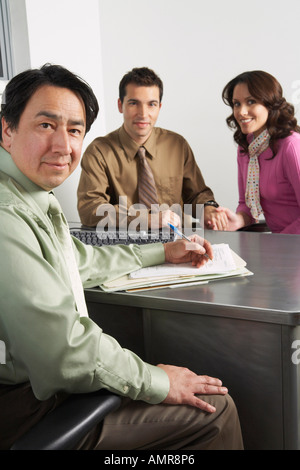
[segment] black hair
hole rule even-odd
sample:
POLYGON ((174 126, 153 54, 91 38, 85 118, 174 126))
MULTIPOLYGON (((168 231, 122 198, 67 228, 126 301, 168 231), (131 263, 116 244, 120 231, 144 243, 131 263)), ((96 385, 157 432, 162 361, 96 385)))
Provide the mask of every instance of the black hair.
MULTIPOLYGON (((41 87, 47 85, 65 88, 69 89, 79 96, 80 96, 85 106, 86 120, 86 133, 89 131, 98 114, 99 110, 98 102, 90 86, 82 79, 65 68, 59 65, 45 64, 39 69, 32 69, 21 72, 10 80, 6 87, 2 96, 2 101, 0 117, 5 119, 12 130, 17 128, 22 114, 31 96, 41 87)), ((0 135, 2 139, 2 128, 0 119, 0 135)))
POLYGON ((160 102, 162 101, 163 91, 163 85, 162 81, 154 71, 146 67, 139 68, 134 68, 129 72, 124 75, 120 82, 119 87, 119 97, 122 103, 126 94, 126 86, 131 83, 133 83, 139 86, 144 86, 148 87, 153 86, 157 86, 159 89, 159 96, 160 102))

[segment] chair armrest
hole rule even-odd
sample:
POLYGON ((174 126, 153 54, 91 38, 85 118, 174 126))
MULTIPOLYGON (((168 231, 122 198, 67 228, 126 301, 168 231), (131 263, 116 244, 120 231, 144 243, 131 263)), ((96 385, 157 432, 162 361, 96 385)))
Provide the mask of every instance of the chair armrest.
POLYGON ((66 399, 61 405, 47 415, 37 424, 15 442, 10 450, 70 450, 95 426, 104 419, 107 414, 117 409, 121 403, 121 398, 105 390, 102 390, 97 392, 85 394, 75 394, 66 399))
POLYGON ((265 221, 259 221, 258 223, 254 223, 243 227, 237 230, 238 231, 242 231, 259 232, 266 232, 270 233, 271 232, 265 221))

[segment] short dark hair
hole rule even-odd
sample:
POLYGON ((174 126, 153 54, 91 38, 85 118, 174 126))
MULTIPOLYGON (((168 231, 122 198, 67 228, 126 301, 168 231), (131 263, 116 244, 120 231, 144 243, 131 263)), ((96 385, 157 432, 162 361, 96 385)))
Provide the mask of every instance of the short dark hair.
POLYGON ((129 72, 124 75, 120 82, 119 87, 119 97, 122 103, 126 94, 126 86, 132 82, 138 86, 144 86, 148 87, 153 86, 157 86, 159 89, 159 96, 160 102, 162 101, 163 91, 163 85, 162 81, 156 73, 152 70, 146 67, 139 68, 134 68, 129 72))
MULTIPOLYGON (((17 128, 22 114, 31 96, 41 87, 47 85, 65 88, 69 89, 81 97, 85 106, 86 120, 86 133, 89 131, 98 114, 99 110, 98 102, 90 86, 82 79, 65 68, 59 65, 45 64, 39 69, 30 69, 20 73, 11 79, 7 85, 2 96, 2 101, 0 117, 5 119, 12 130, 17 128)), ((2 127, 0 122, 0 136, 2 141, 2 127)))

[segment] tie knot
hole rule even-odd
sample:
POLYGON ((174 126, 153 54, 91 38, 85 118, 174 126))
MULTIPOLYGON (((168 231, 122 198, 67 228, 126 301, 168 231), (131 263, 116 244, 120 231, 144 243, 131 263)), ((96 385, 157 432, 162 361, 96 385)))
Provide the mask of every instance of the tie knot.
POLYGON ((54 194, 50 193, 49 194, 49 207, 48 212, 52 215, 57 215, 62 213, 62 210, 60 205, 54 194))
POLYGON ((138 156, 139 154, 140 159, 144 159, 146 156, 146 149, 144 147, 140 147, 138 151, 138 156))

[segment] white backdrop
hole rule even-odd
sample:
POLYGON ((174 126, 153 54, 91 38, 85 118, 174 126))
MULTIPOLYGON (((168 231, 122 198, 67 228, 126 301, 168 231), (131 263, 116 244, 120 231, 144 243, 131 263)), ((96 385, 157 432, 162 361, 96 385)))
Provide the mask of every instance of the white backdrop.
MULTIPOLYGON (((282 84, 286 98, 298 107, 300 102, 300 4, 299 0, 252 0, 250 4, 239 0, 184 0, 76 0, 53 0, 49 3, 41 0, 25 0, 26 4, 31 66, 36 67, 46 62, 60 63, 80 75, 91 84, 100 102, 101 114, 86 139, 85 146, 97 135, 102 135, 121 125, 122 117, 117 110, 118 87, 120 79, 127 71, 136 66, 147 66, 154 69, 163 80, 165 90, 158 125, 179 132, 189 141, 207 183, 213 189, 216 199, 222 204, 235 209, 237 202, 236 150, 231 133, 224 120, 230 111, 223 103, 221 97, 222 89, 231 78, 246 70, 262 69, 274 75, 282 84)), ((76 208, 76 191, 80 169, 56 192, 70 221, 79 220, 76 208)))
MULTIPOLYGON (((48 3, 44 0, 25 0, 26 4, 31 67, 39 67, 47 62, 63 65, 86 80, 92 87, 99 101, 101 109, 101 117, 86 136, 84 148, 97 136, 106 133, 105 127, 102 70, 99 6, 98 0, 52 0, 48 3)), ((69 221, 79 221, 77 210, 77 187, 80 174, 80 166, 55 192, 69 221)))
POLYGON ((134 66, 150 66, 159 74, 165 84, 165 93, 158 125, 174 130, 185 136, 191 145, 207 183, 214 190, 217 201, 235 210, 237 202, 236 149, 233 142, 232 133, 226 126, 225 119, 231 112, 221 99, 222 91, 227 82, 236 75, 247 70, 261 69, 273 74, 282 83, 287 99, 299 98, 292 86, 300 87, 297 82, 300 78, 300 0, 253 0, 249 3, 238 0, 184 0, 124 0, 100 0, 100 15, 103 50, 103 63, 107 129, 111 130, 121 124, 121 117, 118 113, 116 103, 119 79, 134 66))

